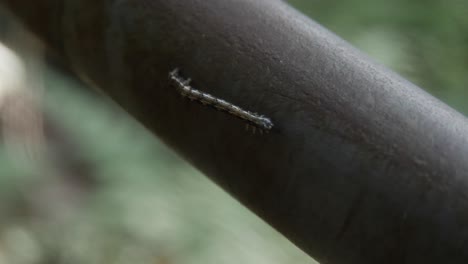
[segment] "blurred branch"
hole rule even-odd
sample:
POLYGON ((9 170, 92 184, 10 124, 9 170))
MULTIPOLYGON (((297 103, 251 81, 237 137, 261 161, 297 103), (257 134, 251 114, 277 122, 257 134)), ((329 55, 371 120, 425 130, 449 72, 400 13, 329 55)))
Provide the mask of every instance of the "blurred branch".
POLYGON ((221 1, 217 0, 174 1, 158 0, 94 1, 12 0, 1 0, 72 67, 81 78, 93 86, 98 87, 196 166, 230 192, 307 252, 324 263, 468 263, 468 122, 464 117, 387 69, 374 63, 343 41, 280 1, 256 0, 221 1), (186 79, 191 78, 194 87, 246 109, 263 114, 272 120, 274 127, 270 134, 260 135, 244 130, 244 123, 230 115, 181 98, 167 76, 176 67, 186 79))

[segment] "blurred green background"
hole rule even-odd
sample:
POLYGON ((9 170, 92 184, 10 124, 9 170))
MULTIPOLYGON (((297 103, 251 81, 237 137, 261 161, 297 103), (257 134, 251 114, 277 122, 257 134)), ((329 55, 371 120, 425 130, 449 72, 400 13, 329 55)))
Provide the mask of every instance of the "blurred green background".
MULTIPOLYGON (((241 263, 269 264, 282 263, 313 263, 315 262, 170 151, 135 122, 107 100, 81 87, 79 83, 51 70, 46 70, 45 77, 44 105, 52 126, 47 158, 25 166, 21 159, 11 154, 6 146, 0 144, 0 263, 71 263, 146 263, 159 264, 198 263, 202 264, 241 263)), ((418 1, 351 0, 347 1, 315 0, 290 0, 292 4, 365 52, 378 61, 388 66, 464 113, 468 113, 468 0, 436 1, 432 0, 418 1)))

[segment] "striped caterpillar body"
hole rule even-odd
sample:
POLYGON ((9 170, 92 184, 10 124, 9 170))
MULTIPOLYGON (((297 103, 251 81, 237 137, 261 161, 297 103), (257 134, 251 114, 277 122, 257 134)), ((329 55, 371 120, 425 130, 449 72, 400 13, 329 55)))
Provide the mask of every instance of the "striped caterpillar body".
POLYGON ((191 80, 182 78, 179 73, 179 69, 176 68, 169 73, 169 77, 170 81, 174 84, 176 88, 181 95, 190 99, 191 100, 196 101, 204 105, 210 106, 218 110, 226 112, 238 118, 247 122, 247 129, 252 126, 253 133, 259 128, 260 133, 267 132, 273 128, 273 124, 270 119, 261 115, 245 110, 222 99, 216 97, 212 95, 201 91, 194 88, 190 85, 191 80))

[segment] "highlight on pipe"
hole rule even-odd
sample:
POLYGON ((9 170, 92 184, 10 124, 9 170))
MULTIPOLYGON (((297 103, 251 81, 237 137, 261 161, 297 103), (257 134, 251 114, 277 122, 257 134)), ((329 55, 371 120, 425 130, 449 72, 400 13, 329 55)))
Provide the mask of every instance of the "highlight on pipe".
POLYGON ((270 119, 262 115, 245 110, 240 107, 207 93, 201 91, 194 88, 190 85, 191 79, 185 79, 180 74, 180 70, 177 68, 169 73, 169 80, 173 83, 177 90, 182 96, 207 106, 213 107, 213 108, 230 114, 238 118, 247 122, 247 130, 251 127, 254 134, 258 128, 260 133, 269 132, 274 126, 270 119))

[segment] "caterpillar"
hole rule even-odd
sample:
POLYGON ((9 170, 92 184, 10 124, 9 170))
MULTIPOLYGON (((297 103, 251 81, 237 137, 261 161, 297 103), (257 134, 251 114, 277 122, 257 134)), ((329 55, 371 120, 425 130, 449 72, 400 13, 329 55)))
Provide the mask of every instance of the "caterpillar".
POLYGON ((274 126, 270 119, 262 115, 245 110, 240 107, 207 93, 201 91, 194 88, 190 85, 191 79, 185 79, 181 76, 178 67, 169 73, 169 78, 181 95, 193 101, 196 101, 204 105, 210 106, 216 109, 230 114, 248 123, 246 125, 247 130, 251 127, 254 134, 258 128, 260 133, 269 132, 274 126))

